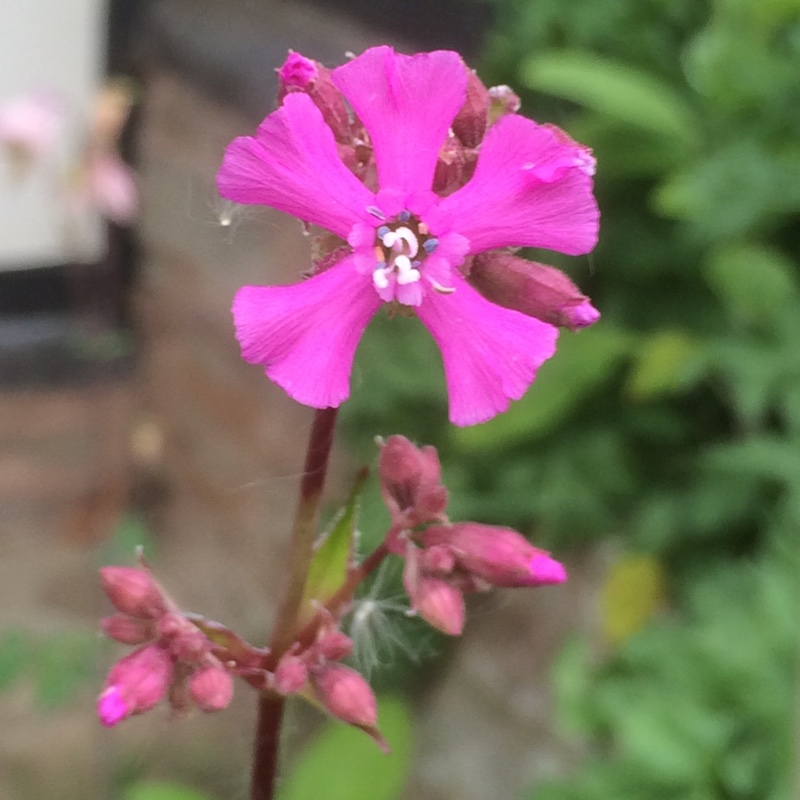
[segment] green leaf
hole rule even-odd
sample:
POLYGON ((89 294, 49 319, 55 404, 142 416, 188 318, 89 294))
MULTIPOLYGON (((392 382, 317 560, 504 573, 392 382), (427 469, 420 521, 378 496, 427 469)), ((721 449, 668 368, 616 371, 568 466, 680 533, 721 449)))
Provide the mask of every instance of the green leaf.
POLYGON ((682 331, 661 331, 645 339, 635 353, 635 361, 627 382, 626 389, 629 396, 636 400, 646 400, 671 393, 682 388, 689 373, 689 366, 698 350, 698 344, 682 331))
POLYGON ((360 731, 339 723, 331 723, 301 756, 293 769, 283 782, 278 793, 278 800, 308 800, 313 797, 328 800, 395 800, 399 797, 409 771, 411 761, 412 727, 407 706, 399 699, 381 698, 379 702, 379 726, 393 750, 390 755, 383 754, 370 739, 360 731))
POLYGON ((300 617, 300 626, 313 617, 315 603, 325 603, 341 586, 353 561, 355 541, 357 536, 357 524, 359 509, 359 499, 369 473, 365 469, 359 473, 347 503, 336 516, 328 530, 320 538, 316 546, 316 551, 310 566, 305 588, 300 617))
POLYGON ((148 781, 138 783, 128 788, 123 795, 124 800, 212 800, 211 796, 188 787, 173 783, 148 781))
POLYGON ((688 106, 672 87, 648 73, 625 64, 580 51, 558 51, 535 56, 524 63, 521 70, 521 79, 528 87, 568 99, 635 127, 688 142, 693 141, 696 125, 688 106))
POLYGON ((533 439, 549 432, 566 417, 607 379, 610 373, 631 350, 633 337, 627 332, 601 324, 577 334, 561 334, 556 355, 542 367, 533 386, 522 400, 514 405, 505 413, 482 425, 453 430, 453 434, 458 444, 471 451, 491 450, 516 444, 525 439, 533 439))
POLYGON ((776 249, 754 244, 741 243, 724 247, 711 255, 705 265, 705 276, 711 288, 733 315, 751 321, 766 319, 795 302, 798 294, 793 263, 776 249))

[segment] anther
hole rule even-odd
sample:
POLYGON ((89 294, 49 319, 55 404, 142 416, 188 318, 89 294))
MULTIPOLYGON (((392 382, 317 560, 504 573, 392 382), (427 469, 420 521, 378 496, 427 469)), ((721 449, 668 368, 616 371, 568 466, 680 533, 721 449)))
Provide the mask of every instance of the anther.
POLYGON ((405 223, 411 220, 411 215, 409 211, 403 209, 397 216, 397 220, 402 223, 405 223))
POLYGON ((382 221, 386 219, 385 214, 381 210, 381 209, 375 206, 368 206, 366 209, 367 213, 371 214, 373 216, 382 221))
POLYGON ((390 227, 383 225, 378 228, 376 232, 378 237, 381 239, 385 236, 390 232, 390 227))
POLYGON ((439 240, 435 238, 428 238, 423 244, 423 249, 429 254, 433 253, 437 249, 439 242, 439 240))

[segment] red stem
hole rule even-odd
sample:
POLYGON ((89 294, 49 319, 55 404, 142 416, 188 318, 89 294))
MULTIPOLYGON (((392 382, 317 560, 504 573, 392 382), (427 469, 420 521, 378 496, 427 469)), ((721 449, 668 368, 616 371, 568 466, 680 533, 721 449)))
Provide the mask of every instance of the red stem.
MULTIPOLYGON (((310 432, 304 469, 290 543, 290 571, 289 580, 281 602, 270 642, 272 652, 277 658, 290 647, 295 637, 295 627, 313 551, 320 500, 325 481, 337 415, 337 408, 316 410, 310 432)), ((281 731, 285 698, 270 692, 264 692, 260 697, 253 753, 250 800, 273 800, 275 794, 281 731)))

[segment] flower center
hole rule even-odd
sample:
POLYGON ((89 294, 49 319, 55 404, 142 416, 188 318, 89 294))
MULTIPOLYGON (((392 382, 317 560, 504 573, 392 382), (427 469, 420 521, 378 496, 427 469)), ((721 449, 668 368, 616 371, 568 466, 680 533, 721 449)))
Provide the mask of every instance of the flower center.
POLYGON ((375 246, 376 262, 373 273, 373 282, 377 290, 387 290, 394 281, 399 286, 406 286, 419 282, 422 276, 421 271, 426 255, 433 253, 438 245, 438 240, 430 235, 426 225, 406 211, 402 211, 394 220, 377 228, 375 246))

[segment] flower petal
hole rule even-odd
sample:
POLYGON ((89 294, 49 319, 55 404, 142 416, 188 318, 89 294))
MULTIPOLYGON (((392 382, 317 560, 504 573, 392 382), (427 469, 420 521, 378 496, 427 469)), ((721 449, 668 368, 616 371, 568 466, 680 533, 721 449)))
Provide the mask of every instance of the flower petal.
POLYGON ((483 143, 474 175, 464 187, 442 200, 438 213, 451 215, 453 229, 470 239, 472 253, 508 246, 529 246, 546 248, 572 255, 588 253, 597 243, 599 211, 592 193, 593 160, 587 148, 581 147, 550 126, 541 126, 523 117, 512 115, 503 118, 490 129, 483 143))
POLYGON ((264 365, 267 376, 299 402, 317 408, 336 407, 349 397, 349 379, 356 347, 370 319, 381 304, 370 279, 356 272, 352 257, 348 257, 326 271, 299 284, 271 287, 245 286, 234 296, 233 311, 237 337, 246 361, 264 365))
POLYGON ((493 304, 483 298, 454 269, 452 277, 455 293, 447 295, 429 291, 417 313, 441 350, 449 397, 451 423, 462 426, 484 422, 507 409, 511 400, 519 399, 531 384, 540 365, 554 354, 558 330, 553 326, 493 304))
POLYGON ((396 54, 390 46, 370 48, 357 58, 333 71, 333 82, 345 96, 369 133, 374 149, 380 187, 400 189, 408 193, 431 188, 439 150, 454 119, 466 96, 467 70, 459 55, 450 51, 438 51, 410 56, 396 54))
POLYGON ((290 93, 284 100, 283 105, 264 120, 254 137, 238 137, 228 146, 217 178, 218 190, 223 197, 239 203, 267 205, 311 223, 319 225, 346 239, 354 223, 363 218, 365 210, 374 200, 373 195, 339 159, 333 134, 311 99, 303 93, 290 93))

